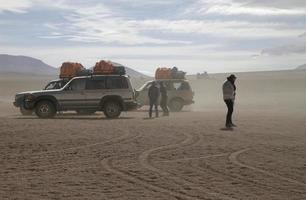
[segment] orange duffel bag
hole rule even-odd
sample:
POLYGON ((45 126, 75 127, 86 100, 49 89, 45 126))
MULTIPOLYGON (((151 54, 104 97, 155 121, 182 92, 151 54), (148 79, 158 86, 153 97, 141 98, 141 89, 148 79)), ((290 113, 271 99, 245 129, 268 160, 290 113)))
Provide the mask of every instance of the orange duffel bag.
POLYGON ((157 79, 171 79, 172 77, 171 69, 169 68, 159 68, 156 70, 155 77, 157 79))
POLYGON ((100 60, 102 61, 97 62, 93 69, 93 73, 96 74, 110 74, 114 73, 114 67, 112 63, 108 61, 100 60))
POLYGON ((60 70, 60 76, 58 77, 63 78, 72 78, 76 76, 77 76, 78 72, 79 72, 85 69, 82 64, 78 63, 68 62, 64 62, 61 67, 60 70))

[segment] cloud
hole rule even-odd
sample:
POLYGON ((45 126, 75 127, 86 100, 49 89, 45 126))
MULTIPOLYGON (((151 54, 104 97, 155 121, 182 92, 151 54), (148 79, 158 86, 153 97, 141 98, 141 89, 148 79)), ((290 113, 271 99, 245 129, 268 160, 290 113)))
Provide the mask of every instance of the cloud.
POLYGON ((4 11, 7 11, 17 13, 25 13, 29 7, 30 8, 32 5, 32 4, 31 0, 14 0, 10 1, 6 0, 0 0, 0 13, 4 11))
MULTIPOLYGON (((266 16, 297 16, 301 15, 306 16, 306 8, 304 7, 291 8, 285 7, 281 8, 277 7, 276 1, 274 1, 275 4, 264 3, 263 1, 259 1, 253 0, 254 1, 231 0, 199 0, 188 8, 185 13, 196 13, 204 15, 212 14, 223 15, 227 16, 228 15, 243 15, 266 16)), ((264 2, 270 2, 269 0, 264 2)))
POLYGON ((305 37, 306 37, 306 32, 300 35, 299 36, 300 38, 305 37))
POLYGON ((299 34, 305 29, 299 28, 286 27, 286 24, 278 23, 250 23, 246 21, 240 21, 202 20, 145 20, 143 21, 134 22, 140 27, 145 30, 157 30, 166 32, 192 34, 207 34, 215 37, 247 39, 270 38, 285 38, 294 37, 299 34))
POLYGON ((56 31, 59 34, 53 35, 42 36, 42 38, 66 38, 71 41, 82 42, 89 42, 87 43, 99 42, 113 44, 133 45, 144 44, 164 44, 179 43, 184 44, 189 43, 185 41, 169 40, 151 37, 144 34, 140 31, 143 30, 138 26, 140 25, 137 21, 129 20, 119 16, 104 5, 102 4, 98 4, 93 6, 76 5, 72 6, 67 5, 61 8, 66 9, 70 11, 65 17, 66 21, 59 24, 54 24, 46 23, 45 26, 56 31))
POLYGON ((261 54, 264 55, 271 55, 280 56, 292 54, 306 54, 306 45, 297 45, 291 44, 293 45, 285 45, 277 47, 271 48, 266 49, 262 50, 261 54))
POLYGON ((306 39, 305 34, 303 34, 289 41, 283 42, 283 44, 278 46, 274 47, 267 48, 262 50, 261 54, 264 55, 283 56, 294 54, 297 54, 305 56, 306 52, 306 39))

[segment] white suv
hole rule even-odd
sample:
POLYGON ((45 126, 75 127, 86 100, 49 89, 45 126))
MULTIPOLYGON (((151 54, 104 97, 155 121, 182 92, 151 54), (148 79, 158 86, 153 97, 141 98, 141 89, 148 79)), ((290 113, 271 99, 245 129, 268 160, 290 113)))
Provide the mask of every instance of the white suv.
POLYGON ((148 91, 150 86, 151 86, 153 81, 158 83, 158 86, 161 81, 162 81, 167 90, 168 96, 168 104, 171 111, 180 111, 182 110, 184 106, 193 104, 194 102, 193 97, 194 99, 194 94, 188 81, 184 79, 167 79, 163 80, 158 80, 150 81, 144 84, 140 89, 136 91, 136 96, 137 102, 141 105, 139 106, 149 105, 148 91))
POLYGON ((135 100, 135 94, 128 76, 118 75, 92 75, 90 76, 86 76, 76 77, 70 80, 65 86, 60 89, 36 91, 20 93, 16 95, 14 105, 17 106, 23 105, 25 109, 32 110, 34 109, 37 116, 41 118, 49 118, 54 116, 57 111, 68 111, 72 110, 93 111, 103 111, 107 118, 115 118, 119 117, 122 111, 126 111, 136 109, 138 105, 135 100))

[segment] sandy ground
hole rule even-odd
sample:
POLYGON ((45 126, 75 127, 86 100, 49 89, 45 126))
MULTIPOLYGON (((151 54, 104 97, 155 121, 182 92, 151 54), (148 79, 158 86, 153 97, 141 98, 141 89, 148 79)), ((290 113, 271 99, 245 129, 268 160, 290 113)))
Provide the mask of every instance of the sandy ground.
MULTIPOLYGON (((222 77, 204 81, 206 84, 201 91, 197 89, 197 104, 180 113, 173 113, 169 116, 151 120, 147 119, 147 113, 141 111, 125 113, 118 120, 108 120, 101 114, 90 116, 80 116, 70 113, 59 115, 54 119, 44 120, 38 119, 34 116, 26 117, 20 116, 17 110, 11 107, 9 95, 0 97, 0 199, 81 199, 96 200, 105 199, 241 199, 277 200, 306 199, 306 119, 304 90, 289 86, 289 82, 295 79, 299 83, 290 83, 298 86, 306 80, 298 74, 287 82, 283 79, 282 83, 287 86, 285 93, 277 89, 281 87, 273 82, 266 83, 266 87, 255 92, 264 81, 257 81, 258 85, 251 85, 253 78, 241 76, 239 100, 236 105, 235 120, 238 127, 231 131, 223 129, 225 109, 222 101, 216 101, 218 93, 213 89, 219 86, 222 77), (249 96, 263 98, 251 101, 249 96), (249 90, 254 92, 247 92, 246 83, 249 83, 249 90), (269 95, 267 91, 274 91, 273 95, 269 95), (272 101, 280 97, 281 101, 272 101), (208 97, 203 100, 202 95, 208 97)), ((195 80, 191 82, 195 88, 202 83, 195 80)), ((7 95, 12 91, 6 91, 7 95)))

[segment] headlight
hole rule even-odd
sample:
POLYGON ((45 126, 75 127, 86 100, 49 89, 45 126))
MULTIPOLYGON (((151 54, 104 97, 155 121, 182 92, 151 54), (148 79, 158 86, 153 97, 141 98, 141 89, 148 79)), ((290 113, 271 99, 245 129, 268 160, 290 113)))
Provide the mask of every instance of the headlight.
POLYGON ((34 100, 35 98, 35 96, 31 94, 27 94, 26 96, 25 94, 25 101, 28 101, 29 102, 34 100))

